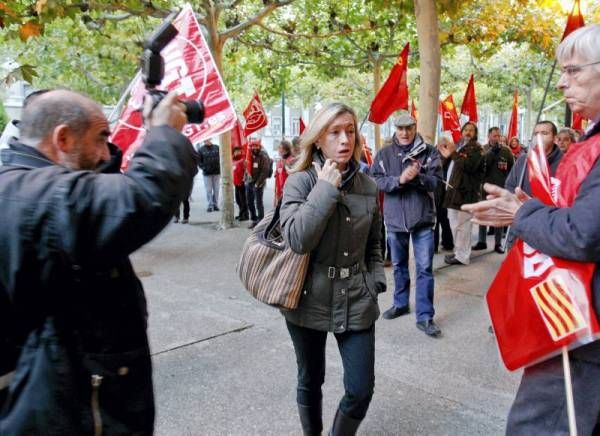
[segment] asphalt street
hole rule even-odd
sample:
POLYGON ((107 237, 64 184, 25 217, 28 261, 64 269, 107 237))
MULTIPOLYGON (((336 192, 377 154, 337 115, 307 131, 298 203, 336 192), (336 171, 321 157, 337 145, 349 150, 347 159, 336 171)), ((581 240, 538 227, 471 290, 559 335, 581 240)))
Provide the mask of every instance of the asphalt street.
MULTIPOLYGON (((278 311, 253 299, 241 286, 235 270, 241 247, 249 233, 245 223, 231 230, 218 230, 219 212, 207 213, 201 176, 198 177, 192 198, 190 224, 170 224, 159 236, 132 256, 134 266, 144 285, 148 299, 157 409, 156 435, 302 435, 295 403, 296 364, 293 349, 282 317, 278 311)), ((376 388, 369 411, 359 430, 360 435, 503 435, 508 411, 518 385, 520 373, 509 373, 500 361, 493 336, 488 331, 489 322, 484 295, 503 257, 489 250, 477 255, 469 266, 444 266, 442 252, 434 260, 436 321, 443 331, 441 339, 429 338, 415 327, 414 313, 392 320, 380 319, 376 325, 376 388)), ((330 335, 327 352, 327 373, 324 388, 324 426, 328 429, 343 391, 342 368, 335 341, 330 335)), ((388 292, 381 295, 379 301, 382 312, 391 305, 393 284, 392 269, 387 267, 388 292)), ((272 205, 272 189, 266 189, 265 205, 272 205)), ((487 245, 493 248, 493 236, 487 245)))

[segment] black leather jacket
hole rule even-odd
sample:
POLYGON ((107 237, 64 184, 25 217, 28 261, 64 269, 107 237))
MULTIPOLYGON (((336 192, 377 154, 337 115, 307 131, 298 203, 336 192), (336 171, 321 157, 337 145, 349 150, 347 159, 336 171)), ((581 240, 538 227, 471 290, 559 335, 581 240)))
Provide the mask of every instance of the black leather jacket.
POLYGON ((138 150, 125 174, 101 174, 90 171, 71 171, 52 162, 34 148, 15 142, 1 154, 0 181, 0 307, 2 349, 0 357, 4 367, 14 365, 15 353, 22 355, 11 383, 7 407, 0 417, 0 434, 17 434, 25 428, 30 432, 41 434, 92 434, 94 426, 91 376, 103 377, 95 410, 102 418, 103 434, 152 434, 154 410, 150 357, 146 332, 147 324, 146 302, 142 286, 127 257, 158 234, 169 222, 180 202, 189 196, 196 168, 193 147, 183 135, 166 125, 150 129, 143 146, 138 150), (27 379, 35 370, 33 363, 24 361, 23 343, 36 346, 38 337, 50 318, 56 330, 55 356, 62 372, 60 384, 76 406, 70 409, 59 401, 45 400, 43 396, 28 398, 27 379))

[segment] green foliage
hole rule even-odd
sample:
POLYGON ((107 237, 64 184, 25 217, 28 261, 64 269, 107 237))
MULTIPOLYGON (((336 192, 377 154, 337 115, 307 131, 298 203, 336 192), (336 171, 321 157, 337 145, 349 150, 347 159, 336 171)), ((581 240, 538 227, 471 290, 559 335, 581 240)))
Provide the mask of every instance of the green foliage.
POLYGON ((7 114, 3 104, 0 101, 0 134, 1 134, 9 121, 9 119, 8 114, 7 114))

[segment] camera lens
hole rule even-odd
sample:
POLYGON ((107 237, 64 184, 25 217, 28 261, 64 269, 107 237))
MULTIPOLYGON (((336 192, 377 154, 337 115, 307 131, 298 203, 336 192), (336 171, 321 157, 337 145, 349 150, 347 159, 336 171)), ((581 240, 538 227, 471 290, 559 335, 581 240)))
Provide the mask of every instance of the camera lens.
POLYGON ((192 100, 182 101, 186 108, 186 113, 189 123, 194 123, 198 124, 203 122, 205 114, 204 106, 202 102, 198 100, 199 101, 192 100))

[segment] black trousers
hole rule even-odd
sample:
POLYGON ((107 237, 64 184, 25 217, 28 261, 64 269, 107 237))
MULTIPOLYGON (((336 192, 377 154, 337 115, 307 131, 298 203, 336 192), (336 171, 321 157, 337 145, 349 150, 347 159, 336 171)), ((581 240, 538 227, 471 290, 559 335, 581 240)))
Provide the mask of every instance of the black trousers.
MULTIPOLYGON (((568 417, 562 361, 562 356, 558 356, 525 369, 516 397, 509 413, 506 431, 507 436, 552 435, 569 435, 568 417)), ((575 413, 578 435, 600 435, 600 355, 588 360, 570 358, 575 413)), ((596 347, 594 343, 584 347, 596 347)))
POLYGON ((450 250, 454 248, 454 243, 451 229, 448 217, 447 208, 438 207, 436 212, 437 218, 436 225, 434 231, 434 250, 438 251, 440 236, 440 228, 441 232, 442 246, 445 248, 450 250))
MULTIPOLYGON (((374 371, 375 331, 373 324, 369 329, 358 331, 347 331, 343 333, 334 333, 342 359, 344 371, 344 383, 345 393, 339 404, 339 408, 345 415, 355 419, 362 420, 366 414, 373 394, 375 377, 374 371)), ((326 341, 328 332, 301 327, 286 321, 287 327, 294 346, 298 368, 297 402, 302 405, 313 406, 321 403, 322 397, 321 387, 325 379, 325 359, 326 341)))
POLYGON ((244 184, 239 186, 235 186, 235 200, 239 210, 239 217, 247 219, 249 214, 248 210, 248 206, 246 196, 246 189, 244 184))
POLYGON ((178 220, 180 218, 180 214, 181 204, 183 205, 183 219, 189 219, 190 211, 190 206, 189 199, 185 199, 187 200, 183 200, 179 207, 178 207, 175 215, 178 220))
POLYGON ((246 186, 246 194, 247 202, 249 209, 250 213, 250 217, 252 221, 260 221, 264 216, 264 212, 263 195, 264 187, 257 188, 254 183, 247 183, 246 186))

